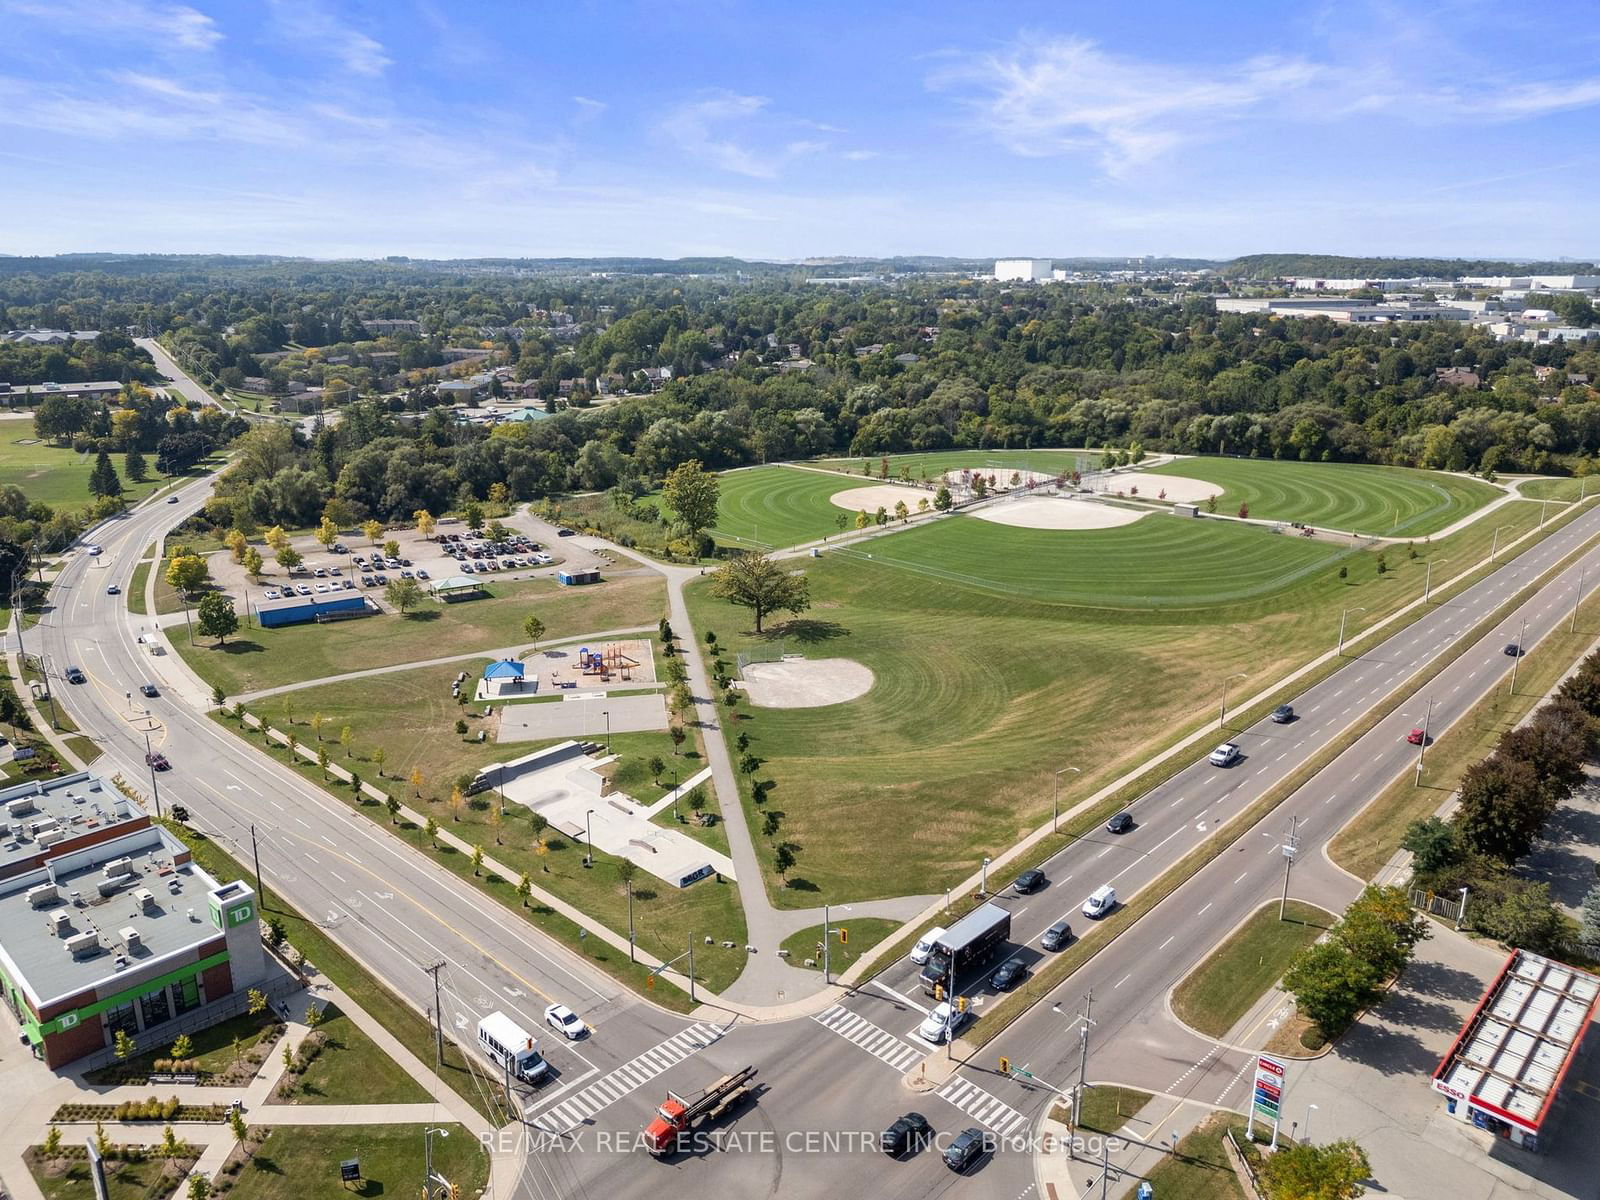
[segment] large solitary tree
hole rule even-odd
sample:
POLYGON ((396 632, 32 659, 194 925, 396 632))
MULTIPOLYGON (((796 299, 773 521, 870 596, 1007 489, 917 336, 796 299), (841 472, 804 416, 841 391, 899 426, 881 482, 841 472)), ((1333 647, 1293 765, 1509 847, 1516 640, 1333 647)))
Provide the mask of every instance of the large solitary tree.
POLYGON ((797 614, 809 608, 809 590, 805 574, 792 570, 762 554, 752 552, 737 555, 718 568, 713 577, 713 593, 732 604, 753 610, 756 630, 759 634, 766 615, 777 610, 797 614))
POLYGON ((224 593, 212 592, 202 597, 197 607, 197 621, 199 632, 203 635, 217 638, 219 644, 225 643, 225 638, 238 630, 239 622, 232 599, 224 593))
POLYGON ((677 467, 667 475, 663 484, 663 498, 685 528, 691 539, 699 538, 700 532, 715 525, 719 495, 719 482, 716 475, 704 470, 699 460, 690 460, 677 467))

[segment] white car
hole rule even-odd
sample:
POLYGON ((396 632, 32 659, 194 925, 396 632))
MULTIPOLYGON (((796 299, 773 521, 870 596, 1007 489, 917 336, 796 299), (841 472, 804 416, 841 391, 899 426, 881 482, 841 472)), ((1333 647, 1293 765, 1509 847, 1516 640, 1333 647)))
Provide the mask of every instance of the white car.
POLYGON ((925 963, 935 942, 947 932, 943 927, 936 927, 930 930, 917 941, 910 953, 909 957, 914 964, 921 965, 925 963))
POLYGON ((586 1027, 583 1021, 575 1012, 565 1005, 555 1004, 546 1008, 545 1013, 546 1022, 557 1031, 562 1033, 570 1040, 575 1040, 583 1036, 586 1031, 586 1027))
POLYGON ((1241 758, 1240 748, 1234 743, 1224 743, 1212 751, 1209 757, 1210 765, 1221 767, 1231 766, 1241 758))
POLYGON ((265 599, 270 600, 276 600, 280 598, 280 593, 275 589, 267 589, 264 593, 265 599))
POLYGON ((942 1044, 948 1033, 952 1038, 967 1022, 972 1014, 952 1010, 951 1002, 945 1001, 935 1006, 928 1014, 918 1031, 919 1036, 924 1040, 936 1045, 942 1044))
POLYGON ((85 548, 87 554, 92 557, 99 556, 102 552, 102 548, 98 545, 92 544, 88 544, 85 548))

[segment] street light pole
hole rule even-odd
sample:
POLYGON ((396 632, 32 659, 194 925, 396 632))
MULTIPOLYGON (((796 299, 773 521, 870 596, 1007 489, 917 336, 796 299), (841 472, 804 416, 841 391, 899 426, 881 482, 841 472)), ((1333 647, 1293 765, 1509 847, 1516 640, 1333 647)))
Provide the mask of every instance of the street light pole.
POLYGON ((1523 618, 1521 622, 1519 636, 1513 657, 1513 668, 1510 683, 1510 691, 1514 696, 1518 665, 1523 654, 1527 620, 1523 618))
POLYGON ((255 827, 253 822, 250 826, 251 846, 257 884, 257 911, 265 911, 266 899, 266 889, 260 866, 255 827))
POLYGON ((584 863, 585 867, 592 866, 593 858, 592 826, 590 820, 594 810, 591 808, 586 811, 585 821, 586 823, 586 833, 587 851, 585 857, 584 863))
POLYGON ((159 789, 152 757, 149 736, 146 732, 145 737, 147 769, 151 780, 153 796, 156 807, 156 815, 159 820, 163 816, 159 793, 159 789))
POLYGON ((1494 530, 1490 560, 1493 564, 1496 560, 1498 540, 1499 533, 1503 530, 1504 526, 1498 527, 1494 530))
MULTIPOLYGON (((1425 583, 1425 587, 1423 599, 1424 603, 1428 602, 1431 594, 1431 568, 1435 564, 1434 560, 1429 560, 1426 566, 1425 583)), ((1442 563, 1448 562, 1448 560, 1436 560, 1442 563)))
POLYGON ((1318 1110, 1319 1106, 1313 1103, 1308 1105, 1303 1136, 1304 1143, 1308 1145, 1312 1144, 1310 1136, 1312 1118, 1311 1114, 1318 1110))
POLYGON ((1234 678, 1246 678, 1248 673, 1244 672, 1237 672, 1224 679, 1222 686, 1221 708, 1219 718, 1219 731, 1225 725, 1227 693, 1229 684, 1234 678))
POLYGON ((1065 772, 1081 773, 1079 768, 1073 767, 1059 768, 1054 774, 1052 832, 1058 832, 1059 806, 1059 787, 1060 775, 1065 772))
POLYGON ((424 1197, 432 1197, 436 1195, 436 1181, 432 1165, 431 1148, 432 1135, 437 1134, 443 1137, 449 1137, 449 1131, 442 1127, 425 1129, 425 1174, 424 1197))
POLYGON ((1347 609, 1342 612, 1336 655, 1342 657, 1347 617, 1352 612, 1362 612, 1366 611, 1365 605, 1347 609))
POLYGON ((981 872, 980 895, 987 895, 987 868, 991 861, 990 857, 984 856, 982 860, 981 872))
POLYGON ((1285 859, 1285 870, 1279 916, 1280 923, 1285 919, 1287 899, 1289 889, 1290 875, 1298 850, 1297 824, 1299 816, 1291 816, 1291 825, 1288 837, 1282 848, 1285 859))
POLYGON ((1415 774, 1414 785, 1420 785, 1420 780, 1429 734, 1429 725, 1431 721, 1431 711, 1434 701, 1430 696, 1428 703, 1424 721, 1415 774))
POLYGON ((611 726, 609 710, 604 710, 603 714, 606 724, 606 743, 608 756, 612 751, 612 745, 611 726))
POLYGON ((1581 603, 1586 565, 1580 565, 1580 572, 1574 597, 1569 628, 1569 632, 1575 632, 1575 625, 1579 604, 1581 603))

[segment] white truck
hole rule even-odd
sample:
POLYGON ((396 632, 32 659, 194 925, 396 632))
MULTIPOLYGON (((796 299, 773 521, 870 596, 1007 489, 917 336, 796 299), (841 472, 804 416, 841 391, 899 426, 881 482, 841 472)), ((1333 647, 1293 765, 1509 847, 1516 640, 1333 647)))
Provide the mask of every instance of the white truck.
POLYGON ((538 1052, 537 1039, 504 1013, 497 1010, 480 1020, 477 1032, 478 1045, 498 1069, 523 1082, 535 1083, 548 1073, 549 1064, 538 1052))

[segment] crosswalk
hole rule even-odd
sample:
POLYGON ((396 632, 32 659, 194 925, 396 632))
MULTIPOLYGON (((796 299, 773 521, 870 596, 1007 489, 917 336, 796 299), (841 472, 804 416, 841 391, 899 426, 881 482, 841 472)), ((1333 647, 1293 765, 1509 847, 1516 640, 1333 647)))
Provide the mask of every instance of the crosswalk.
POLYGON ((938 1090, 937 1095, 1004 1137, 1015 1136, 1027 1126, 1027 1117, 975 1084, 957 1075, 938 1090))
POLYGON ((713 1023, 699 1023, 643 1052, 562 1102, 545 1111, 537 1119, 538 1124, 550 1133, 562 1133, 620 1100, 680 1062, 717 1041, 724 1031, 713 1023))
POLYGON ((926 1051, 920 1051, 841 1005, 834 1005, 811 1018, 903 1073, 924 1057, 926 1051))

